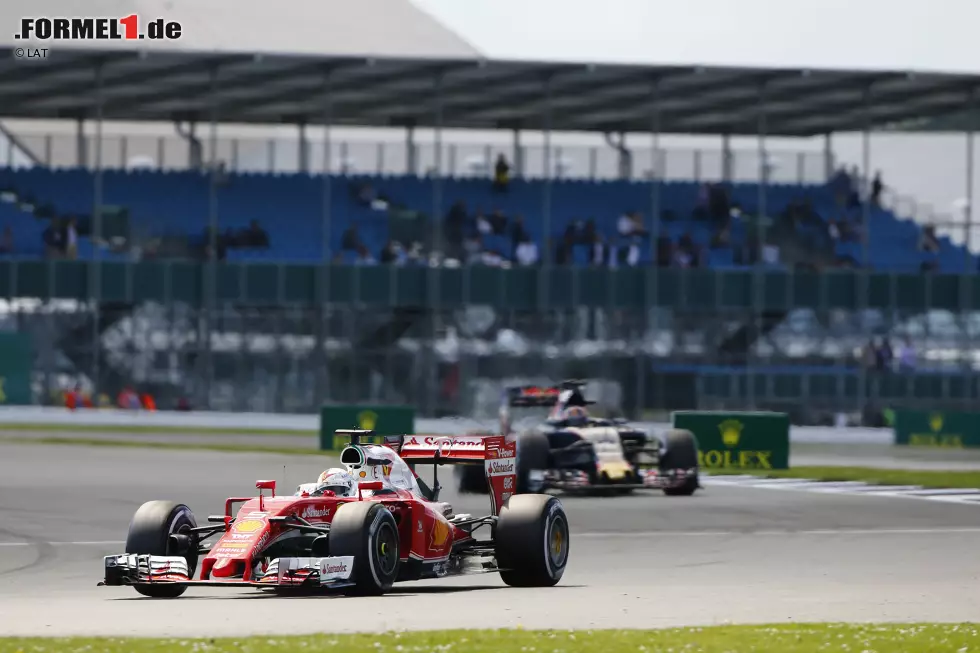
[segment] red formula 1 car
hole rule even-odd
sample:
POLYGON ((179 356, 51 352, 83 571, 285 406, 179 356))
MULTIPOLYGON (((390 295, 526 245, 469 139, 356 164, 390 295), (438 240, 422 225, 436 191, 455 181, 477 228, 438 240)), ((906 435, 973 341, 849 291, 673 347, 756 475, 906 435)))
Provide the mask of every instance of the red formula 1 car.
POLYGON ((373 432, 340 430, 338 436, 350 436, 352 442, 342 451, 340 475, 355 479, 349 486, 302 485, 292 496, 275 496, 275 481, 257 481, 258 497, 227 499, 224 514, 207 518, 211 525, 200 526, 188 506, 167 501, 150 501, 139 508, 130 524, 125 553, 105 557, 104 586, 132 586, 140 595, 174 599, 193 586, 270 588, 278 590, 343 588, 348 594, 383 594, 397 582, 494 571, 510 586, 553 586, 560 581, 567 564, 570 532, 565 512, 558 498, 541 494, 514 494, 516 444, 503 436, 435 436, 409 435, 386 437, 383 444, 362 444, 360 438, 373 432), (438 466, 446 464, 478 465, 484 469, 490 491, 491 514, 480 517, 454 513, 450 505, 439 501, 438 466), (432 489, 414 471, 417 464, 435 465, 432 489), (490 526, 490 538, 478 539, 475 533, 482 526, 490 526), (232 509, 235 503, 244 503, 234 515, 232 509))

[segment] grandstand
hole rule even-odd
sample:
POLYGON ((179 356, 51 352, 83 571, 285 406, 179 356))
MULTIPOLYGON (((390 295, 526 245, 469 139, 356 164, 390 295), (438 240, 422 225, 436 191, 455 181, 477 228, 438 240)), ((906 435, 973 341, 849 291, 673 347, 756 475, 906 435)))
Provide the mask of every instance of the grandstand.
MULTIPOLYGON (((396 3, 409 29, 383 45, 365 30, 364 41, 380 49, 366 58, 350 33, 332 50, 308 48, 288 56, 264 43, 194 36, 190 44, 155 45, 142 54, 116 46, 102 51, 90 44, 58 48, 46 62, 26 64, 10 56, 0 65, 0 81, 12 85, 0 114, 16 118, 195 122, 204 156, 186 170, 132 169, 107 158, 100 140, 78 166, 40 166, 39 158, 0 170, 0 229, 9 225, 16 249, 0 256, 12 261, 46 256, 45 238, 53 219, 77 219, 79 260, 98 262, 154 260, 207 261, 208 244, 222 244, 218 262, 332 266, 381 261, 391 240, 402 244, 391 264, 597 266, 589 222, 612 252, 613 267, 693 267, 717 270, 820 271, 847 269, 891 273, 975 274, 977 255, 939 235, 931 251, 922 250, 923 226, 869 199, 869 170, 843 179, 830 171, 814 183, 774 183, 766 166, 766 136, 811 137, 961 113, 980 77, 937 61, 911 75, 901 65, 884 71, 807 65, 761 68, 711 53, 699 62, 661 53, 646 62, 556 61, 543 56, 497 57, 483 42, 432 18, 407 1, 396 3), (736 181, 727 170, 716 180, 665 180, 657 153, 616 179, 553 178, 556 151, 545 150, 545 178, 527 173, 516 148, 504 152, 515 170, 505 192, 494 190, 491 174, 446 174, 441 129, 606 133, 707 133, 722 137, 759 134, 759 182, 736 181), (436 129, 434 167, 399 174, 348 174, 335 156, 291 174, 230 170, 214 146, 219 121, 243 124, 346 125, 436 129), (237 245, 223 234, 246 229, 254 220, 268 235, 268 246, 237 245), (526 241, 536 244, 536 260, 518 260, 511 226, 522 215, 526 241), (506 215, 505 227, 479 234, 476 210, 506 215), (623 215, 639 213, 643 236, 621 234, 623 215), (466 204, 462 214, 452 215, 455 202, 466 204)), ((898 325, 896 316, 852 316, 843 332, 815 305, 811 314, 721 311, 711 316, 672 312, 654 303, 641 315, 578 315, 557 357, 571 364, 586 358, 578 340, 594 341, 593 352, 606 352, 624 339, 630 352, 652 352, 659 365, 720 377, 730 372, 704 366, 731 362, 772 375, 760 362, 798 365, 791 374, 828 375, 845 379, 828 397, 829 405, 850 398, 849 379, 863 377, 856 355, 874 323, 886 334, 898 325), (712 346, 677 346, 680 334, 699 338, 728 329, 746 341, 727 361, 712 346), (821 339, 818 345, 772 346, 779 335, 821 339)), ((194 394, 202 405, 219 407, 212 381, 225 378, 232 389, 271 375, 304 397, 294 407, 307 409, 343 381, 327 378, 303 358, 329 337, 304 314, 294 334, 271 306, 251 315, 241 306, 216 307, 213 297, 201 309, 208 333, 228 332, 211 322, 217 309, 270 333, 307 339, 290 350, 296 369, 288 374, 265 359, 242 363, 244 346, 221 338, 189 349, 137 376, 131 358, 107 350, 106 338, 122 338, 132 349, 134 325, 163 320, 159 309, 133 303, 63 329, 80 341, 68 345, 64 333, 50 340, 94 386, 154 381, 194 394)), ((407 398, 391 379, 408 366, 419 379, 458 355, 440 354, 446 340, 467 338, 500 355, 501 336, 474 336, 475 307, 453 323, 434 308, 424 320, 372 345, 363 386, 381 387, 385 399, 407 398), (432 361, 404 354, 408 340, 420 345, 432 361)), ((552 342, 563 309, 543 307, 538 316, 520 316, 506 329, 526 339, 552 342)), ((153 360, 174 346, 156 337, 172 324, 150 326, 142 347, 153 360)), ((383 327, 383 321, 359 313, 337 339, 383 327)), ((187 24, 208 19, 187 3, 171 3, 167 11, 187 24)), ((11 2, 0 11, 11 17, 31 13, 26 2, 11 2)), ((256 13, 244 20, 260 25, 263 3, 247 2, 256 13)), ((271 359, 284 348, 281 337, 261 354, 271 359)), ((316 15, 333 10, 307 3, 316 15)), ((649 404, 640 390, 634 408, 649 404)), ((181 322, 193 325, 196 307, 181 322)), ((473 370, 487 367, 474 355, 473 370)))

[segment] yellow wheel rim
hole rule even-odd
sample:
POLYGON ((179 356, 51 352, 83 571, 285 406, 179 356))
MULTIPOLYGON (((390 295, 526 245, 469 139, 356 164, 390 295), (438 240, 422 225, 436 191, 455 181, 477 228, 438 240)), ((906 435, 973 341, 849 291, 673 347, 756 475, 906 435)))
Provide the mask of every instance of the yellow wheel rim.
POLYGON ((561 531, 556 529, 553 533, 552 544, 552 552, 557 555, 561 553, 562 549, 562 535, 561 531))

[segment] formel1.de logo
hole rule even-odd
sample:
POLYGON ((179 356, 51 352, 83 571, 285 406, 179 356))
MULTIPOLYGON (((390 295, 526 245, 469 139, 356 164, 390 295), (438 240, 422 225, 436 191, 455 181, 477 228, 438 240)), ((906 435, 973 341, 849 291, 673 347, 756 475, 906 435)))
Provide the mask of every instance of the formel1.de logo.
POLYGON ((138 15, 132 14, 124 17, 110 18, 27 17, 21 19, 20 31, 14 34, 15 39, 42 41, 55 40, 94 40, 98 41, 113 40, 175 40, 181 38, 182 28, 179 22, 158 18, 143 23, 138 15))

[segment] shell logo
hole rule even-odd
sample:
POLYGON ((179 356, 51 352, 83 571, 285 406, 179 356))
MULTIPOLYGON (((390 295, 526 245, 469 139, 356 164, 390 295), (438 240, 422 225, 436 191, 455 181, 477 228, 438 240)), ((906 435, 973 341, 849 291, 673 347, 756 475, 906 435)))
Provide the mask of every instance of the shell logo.
POLYGON ((265 523, 259 520, 249 519, 235 524, 233 529, 237 532, 246 533, 253 533, 263 528, 265 523))
POLYGON ((444 546, 449 538, 450 530, 449 525, 442 520, 436 519, 433 525, 431 536, 431 548, 440 548, 444 546))

